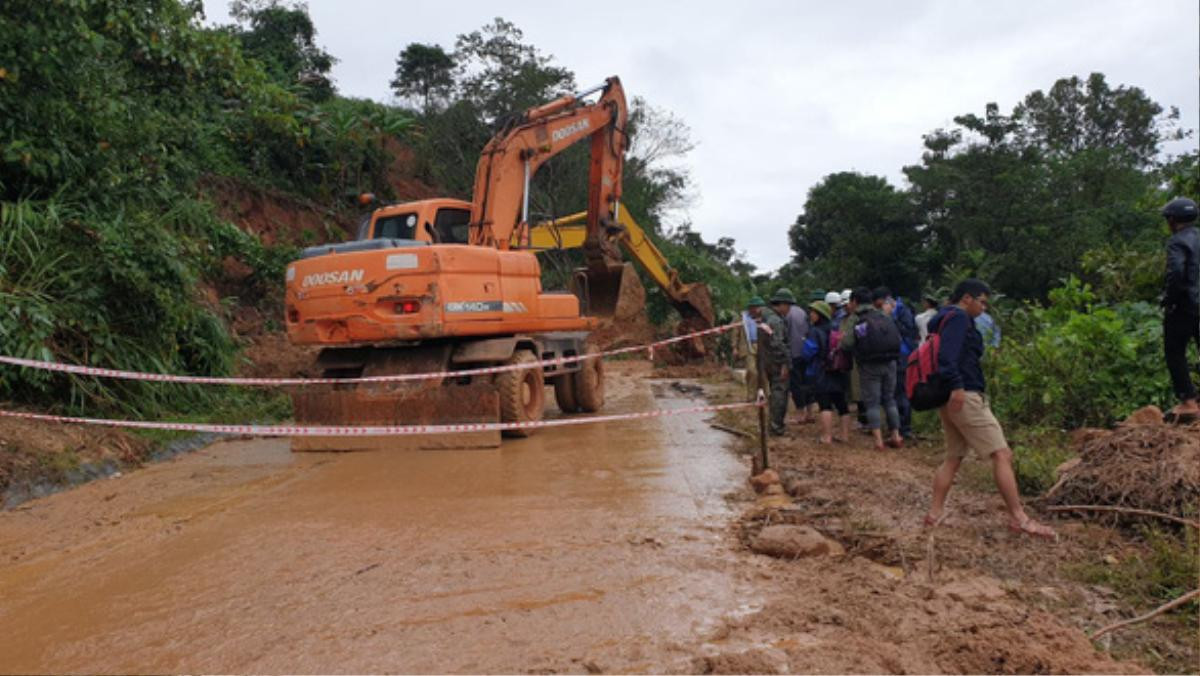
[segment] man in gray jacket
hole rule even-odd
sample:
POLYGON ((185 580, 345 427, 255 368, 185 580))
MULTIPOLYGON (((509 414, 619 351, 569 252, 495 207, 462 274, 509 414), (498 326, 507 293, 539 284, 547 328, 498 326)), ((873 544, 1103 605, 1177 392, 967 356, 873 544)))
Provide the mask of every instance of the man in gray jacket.
POLYGON ((1192 199, 1178 197, 1167 204, 1162 212, 1172 233, 1167 245, 1167 257, 1163 303, 1164 307, 1164 346, 1166 361, 1174 391, 1181 403, 1166 415, 1169 421, 1188 422, 1200 419, 1200 405, 1197 401, 1197 390, 1188 369, 1187 358, 1188 345, 1194 341, 1200 349, 1200 234, 1195 225, 1197 218, 1197 205, 1192 199))

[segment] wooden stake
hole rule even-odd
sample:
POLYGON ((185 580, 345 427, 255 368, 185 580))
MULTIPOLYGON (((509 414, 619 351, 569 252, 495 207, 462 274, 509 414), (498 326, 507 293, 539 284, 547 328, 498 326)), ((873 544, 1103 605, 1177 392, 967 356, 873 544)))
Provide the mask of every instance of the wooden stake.
MULTIPOLYGON (((758 406, 759 424, 760 453, 758 473, 770 468, 767 433, 767 418, 768 414, 766 405, 758 406)), ((762 339, 763 335, 760 329, 756 350, 756 365, 758 376, 758 395, 760 400, 768 390, 765 389, 767 385, 764 343, 762 339)))

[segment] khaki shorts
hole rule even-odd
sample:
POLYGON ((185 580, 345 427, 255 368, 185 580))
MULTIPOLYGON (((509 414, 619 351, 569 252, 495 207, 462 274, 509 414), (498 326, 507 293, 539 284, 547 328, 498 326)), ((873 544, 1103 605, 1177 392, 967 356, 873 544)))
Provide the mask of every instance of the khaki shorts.
POLYGON ((947 448, 946 458, 957 459, 965 458, 971 449, 981 456, 987 457, 998 450, 1009 448, 1002 429, 992 412, 985 396, 981 392, 966 391, 963 406, 958 412, 950 412, 948 404, 939 409, 947 448))

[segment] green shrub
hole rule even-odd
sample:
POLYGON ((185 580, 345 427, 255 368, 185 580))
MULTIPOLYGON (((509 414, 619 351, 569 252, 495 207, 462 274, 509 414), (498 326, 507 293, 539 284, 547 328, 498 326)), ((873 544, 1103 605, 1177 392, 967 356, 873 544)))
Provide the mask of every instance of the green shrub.
POLYGON ((1073 278, 1050 293, 1049 307, 1027 304, 1004 317, 1005 343, 1001 350, 989 351, 984 363, 989 375, 989 386, 998 415, 1007 423, 1067 429, 1086 426, 1107 426, 1146 404, 1165 405, 1170 399, 1170 388, 1161 353, 1162 330, 1160 310, 1145 302, 1098 303, 1090 287, 1073 278))
POLYGON ((1041 495, 1053 485, 1057 479, 1056 468, 1072 456, 1073 452, 1069 449, 1067 435, 1059 430, 1039 428, 1018 428, 1009 430, 1010 442, 1014 457, 1014 469, 1020 491, 1027 495, 1041 495))

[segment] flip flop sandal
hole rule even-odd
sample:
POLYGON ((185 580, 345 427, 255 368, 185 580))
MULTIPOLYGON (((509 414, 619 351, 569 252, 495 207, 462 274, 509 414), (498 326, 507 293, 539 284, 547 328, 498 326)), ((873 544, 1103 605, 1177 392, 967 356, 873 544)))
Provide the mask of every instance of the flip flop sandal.
POLYGON ((948 517, 949 513, 948 511, 943 511, 942 515, 936 518, 935 518, 930 514, 926 514, 923 519, 923 528, 933 528, 939 526, 945 522, 948 517))
POLYGON ((1056 542, 1058 541, 1058 535, 1051 527, 1038 523, 1029 517, 1019 524, 1009 523, 1008 527, 1011 532, 1020 535, 1024 535, 1056 542))

